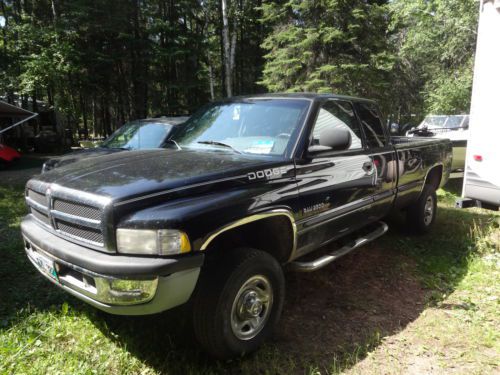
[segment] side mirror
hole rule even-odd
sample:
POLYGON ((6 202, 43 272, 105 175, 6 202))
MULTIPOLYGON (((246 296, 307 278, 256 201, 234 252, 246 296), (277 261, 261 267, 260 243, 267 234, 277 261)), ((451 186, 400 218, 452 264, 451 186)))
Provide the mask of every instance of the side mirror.
POLYGON ((349 149, 352 140, 351 135, 348 129, 342 128, 325 128, 321 133, 317 144, 312 145, 308 147, 308 152, 312 153, 331 150, 337 151, 341 151, 349 149))

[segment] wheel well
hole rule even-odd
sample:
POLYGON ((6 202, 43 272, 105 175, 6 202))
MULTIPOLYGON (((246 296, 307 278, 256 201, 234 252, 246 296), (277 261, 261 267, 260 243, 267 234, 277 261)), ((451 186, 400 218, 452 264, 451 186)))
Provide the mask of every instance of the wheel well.
POLYGON ((434 167, 428 172, 426 179, 424 183, 433 186, 436 191, 439 187, 441 182, 443 167, 439 165, 434 167))
POLYGON ((207 256, 240 247, 252 247, 266 252, 272 255, 281 263, 285 263, 289 258, 294 246, 294 232, 292 224, 288 216, 281 215, 262 219, 242 225, 224 232, 217 236, 206 248, 207 256))

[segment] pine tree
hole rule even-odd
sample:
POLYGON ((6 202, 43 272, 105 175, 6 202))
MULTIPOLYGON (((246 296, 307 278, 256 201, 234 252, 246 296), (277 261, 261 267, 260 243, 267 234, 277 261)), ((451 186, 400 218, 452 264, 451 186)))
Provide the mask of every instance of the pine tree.
POLYGON ((366 96, 376 99, 385 99, 384 91, 389 87, 389 77, 395 58, 388 45, 386 36, 388 27, 387 6, 385 1, 304 0, 306 1, 290 0, 281 4, 271 1, 263 2, 263 22, 273 23, 273 30, 264 41, 263 46, 268 52, 265 56, 266 62, 261 83, 271 91, 298 91, 335 92, 345 94, 366 96))

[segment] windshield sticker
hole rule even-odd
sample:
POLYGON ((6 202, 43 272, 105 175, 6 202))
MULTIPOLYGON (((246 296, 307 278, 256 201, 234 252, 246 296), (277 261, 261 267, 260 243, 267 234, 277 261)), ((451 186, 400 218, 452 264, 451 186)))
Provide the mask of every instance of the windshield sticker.
POLYGON ((238 121, 240 120, 241 106, 237 105, 236 105, 233 110, 232 120, 234 121, 238 121))
POLYGON ((248 148, 244 150, 245 152, 259 154, 268 154, 271 152, 274 145, 274 141, 270 140, 258 140, 260 141, 253 142, 253 144, 248 148))

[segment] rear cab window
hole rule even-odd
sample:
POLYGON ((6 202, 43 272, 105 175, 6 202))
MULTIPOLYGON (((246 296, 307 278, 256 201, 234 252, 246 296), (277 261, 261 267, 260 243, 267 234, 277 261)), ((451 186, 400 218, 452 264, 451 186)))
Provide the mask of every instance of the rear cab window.
POLYGON ((364 131, 367 145, 370 148, 378 148, 386 146, 388 142, 384 130, 381 117, 378 108, 375 104, 367 103, 355 103, 356 111, 357 113, 364 131))

